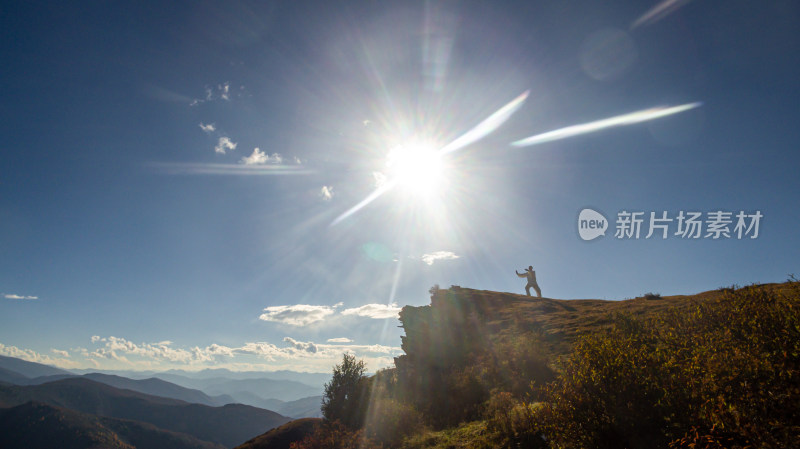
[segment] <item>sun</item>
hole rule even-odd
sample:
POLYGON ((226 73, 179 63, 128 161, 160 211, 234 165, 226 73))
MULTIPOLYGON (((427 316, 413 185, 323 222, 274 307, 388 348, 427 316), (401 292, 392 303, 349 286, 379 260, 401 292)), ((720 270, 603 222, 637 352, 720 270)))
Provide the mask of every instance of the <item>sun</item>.
POLYGON ((386 161, 389 177, 398 187, 404 191, 423 198, 431 198, 439 192, 446 179, 445 166, 441 153, 436 146, 425 142, 412 141, 395 147, 387 153, 386 161))

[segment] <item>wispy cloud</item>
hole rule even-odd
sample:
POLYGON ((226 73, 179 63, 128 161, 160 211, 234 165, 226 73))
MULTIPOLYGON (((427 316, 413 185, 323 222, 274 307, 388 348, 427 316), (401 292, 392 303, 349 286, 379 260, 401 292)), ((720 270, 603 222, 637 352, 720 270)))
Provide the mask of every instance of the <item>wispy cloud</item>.
POLYGON ((320 190, 319 196, 324 201, 329 201, 333 198, 334 194, 332 186, 323 186, 320 190))
POLYGON ((634 29, 640 26, 649 25, 653 24, 657 22, 676 11, 676 10, 689 3, 692 0, 663 0, 634 21, 631 25, 630 29, 634 29))
POLYGON ((230 86, 229 82, 225 82, 224 84, 218 85, 218 87, 217 88, 221 99, 226 100, 226 101, 230 100, 230 86))
POLYGON ((13 294, 3 294, 3 295, 6 299, 27 300, 35 300, 39 299, 38 296, 21 295, 13 294))
POLYGON ((336 338, 333 338, 327 339, 327 343, 351 343, 352 341, 351 339, 344 337, 340 337, 336 338))
POLYGON ((354 315, 376 319, 397 318, 401 308, 396 304, 368 304, 359 307, 346 309, 342 311, 342 315, 354 315))
POLYGON ((432 265, 438 260, 452 260, 457 259, 461 257, 450 251, 438 251, 431 253, 423 254, 420 259, 428 265, 432 265))
POLYGON ((294 326, 304 326, 321 321, 334 314, 334 307, 321 305, 296 304, 298 305, 293 305, 273 306, 265 308, 259 319, 264 321, 277 322, 294 326))
MULTIPOLYGON (((230 101, 232 94, 230 84, 230 82, 223 82, 225 83, 220 83, 214 86, 206 86, 204 90, 204 97, 192 99, 189 105, 192 106, 197 106, 204 103, 219 100, 230 101)), ((240 86, 240 93, 244 90, 244 86, 240 86)))
POLYGON ((216 131, 216 129, 215 124, 211 123, 209 124, 205 124, 201 122, 199 126, 204 132, 209 133, 216 131))
POLYGON ((225 154, 229 150, 235 150, 238 144, 234 142, 228 137, 220 137, 217 144, 214 149, 216 153, 225 154))
POLYGON ((69 352, 64 350, 52 349, 51 348, 51 352, 59 356, 64 357, 69 357, 69 352))

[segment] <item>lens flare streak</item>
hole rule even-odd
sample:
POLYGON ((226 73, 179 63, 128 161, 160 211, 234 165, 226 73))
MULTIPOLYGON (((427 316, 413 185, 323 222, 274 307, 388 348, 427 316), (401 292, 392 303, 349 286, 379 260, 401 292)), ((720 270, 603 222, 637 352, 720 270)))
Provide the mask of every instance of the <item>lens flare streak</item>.
POLYGON ((147 165, 156 171, 172 175, 249 175, 253 176, 276 175, 305 175, 314 173, 314 171, 298 165, 287 165, 271 164, 257 165, 235 164, 193 163, 182 163, 154 162, 147 165))
POLYGON ((674 12, 678 9, 687 4, 692 0, 664 0, 649 10, 633 22, 630 27, 631 30, 643 25, 650 25, 655 23, 674 12))
POLYGON ((566 127, 536 135, 520 140, 513 142, 511 146, 521 147, 530 146, 599 131, 613 127, 630 125, 661 118, 696 108, 701 106, 702 102, 695 102, 682 105, 669 107, 656 107, 625 114, 595 121, 566 127))

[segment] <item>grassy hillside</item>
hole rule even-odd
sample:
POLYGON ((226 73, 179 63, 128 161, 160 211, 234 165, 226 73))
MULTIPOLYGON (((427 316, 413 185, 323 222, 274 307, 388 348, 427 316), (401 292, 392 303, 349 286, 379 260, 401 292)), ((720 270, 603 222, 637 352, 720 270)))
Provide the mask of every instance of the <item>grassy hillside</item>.
POLYGON ((354 384, 354 397, 367 399, 352 401, 344 412, 349 430, 330 422, 338 416, 325 416, 329 423, 296 445, 297 449, 368 447, 441 448, 460 447, 603 448, 708 448, 739 447, 791 448, 800 437, 800 287, 796 281, 778 284, 721 289, 695 295, 663 297, 651 294, 623 301, 538 299, 519 295, 459 288, 433 289, 430 306, 404 308, 399 316, 406 334, 402 340, 403 355, 395 359, 396 367, 354 384))
POLYGON ((316 426, 320 424, 322 420, 318 418, 302 418, 290 422, 273 429, 264 434, 252 439, 234 449, 289 449, 292 443, 301 440, 312 433, 316 426))

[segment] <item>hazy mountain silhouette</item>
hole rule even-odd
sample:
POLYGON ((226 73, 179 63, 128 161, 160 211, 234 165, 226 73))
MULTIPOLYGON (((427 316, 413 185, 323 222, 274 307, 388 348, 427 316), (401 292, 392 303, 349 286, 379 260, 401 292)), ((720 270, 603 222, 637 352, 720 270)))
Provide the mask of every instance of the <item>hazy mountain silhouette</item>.
POLYGON ((12 370, 0 367, 0 382, 5 382, 7 383, 20 385, 25 383, 31 379, 19 373, 12 370))
POLYGON ((131 390, 151 395, 177 399, 190 403, 202 404, 212 406, 219 406, 237 402, 232 397, 225 395, 212 397, 199 390, 186 388, 157 378, 153 378, 138 380, 130 379, 125 377, 95 373, 91 373, 83 376, 83 377, 118 388, 131 390))
POLYGON ((84 449, 88 448, 119 449, 148 448, 153 449, 221 449, 225 446, 201 440, 189 435, 164 430, 147 423, 98 416, 36 402, 29 402, 15 407, 0 410, 0 447, 6 448, 45 449, 56 447, 63 449, 84 449))
POLYGON ((189 434, 199 439, 231 447, 290 420, 274 412, 240 404, 233 404, 220 407, 213 407, 145 394, 129 390, 124 390, 83 378, 70 378, 35 386, 0 386, 0 406, 12 407, 31 401, 38 401, 57 406, 97 415, 145 422, 167 430, 189 434))
POLYGON ((276 380, 263 377, 259 378, 233 379, 225 377, 201 378, 190 378, 183 375, 164 373, 154 375, 158 378, 188 388, 201 390, 210 396, 229 395, 239 402, 261 407, 265 405, 262 401, 266 399, 277 399, 281 401, 291 401, 322 394, 323 385, 313 386, 296 381, 288 380, 276 380))
MULTIPOLYGON (((177 399, 190 403, 195 403, 213 406, 219 406, 235 402, 243 403, 226 394, 212 397, 199 390, 187 388, 157 378, 139 379, 132 379, 120 376, 97 373, 90 373, 80 376, 67 374, 61 375, 44 376, 31 379, 12 372, 6 376, 0 367, 0 379, 16 385, 39 385, 64 379, 81 377, 118 388, 131 390, 151 395, 177 399)), ((257 403, 249 405, 259 406, 257 403)))
POLYGON ((322 396, 313 396, 293 401, 286 402, 281 404, 276 408, 272 409, 282 415, 294 418, 321 418, 322 414, 321 410, 322 396))
POLYGON ((13 371, 14 372, 29 378, 34 378, 43 376, 60 375, 74 375, 68 371, 39 363, 31 362, 12 357, 0 356, 0 368, 13 371))

